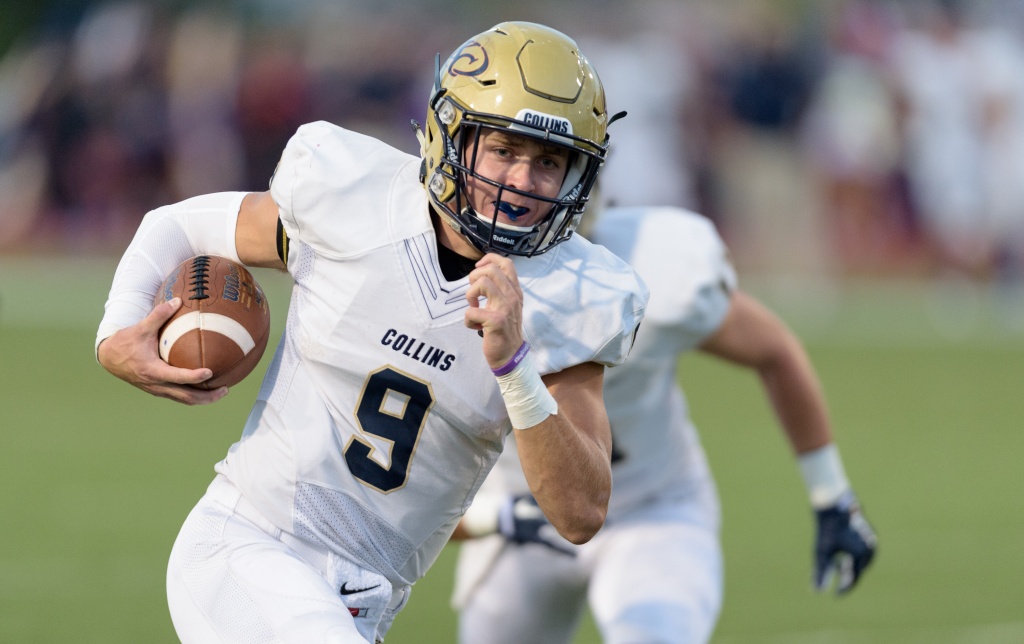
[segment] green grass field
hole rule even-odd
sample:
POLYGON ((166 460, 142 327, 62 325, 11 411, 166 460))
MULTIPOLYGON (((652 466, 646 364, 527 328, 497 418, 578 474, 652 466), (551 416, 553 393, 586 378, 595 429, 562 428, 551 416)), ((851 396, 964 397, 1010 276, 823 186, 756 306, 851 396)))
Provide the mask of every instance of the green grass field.
MULTIPOLYGON (((727 569, 725 606, 714 641, 718 643, 1024 643, 1022 528, 1024 524, 1024 431, 1024 334, 1002 317, 992 298, 969 298, 936 313, 925 289, 904 285, 850 289, 825 296, 811 289, 800 299, 767 287, 757 293, 785 315, 806 340, 824 382, 848 470, 881 540, 880 556, 856 592, 844 599, 813 595, 809 585, 812 524, 799 477, 753 375, 699 356, 685 358, 680 371, 721 488, 727 569)), ((181 522, 212 477, 212 467, 238 435, 260 378, 255 374, 216 406, 188 408, 144 395, 106 374, 92 358, 93 336, 114 264, 114 260, 0 260, 0 606, 0 643, 159 643, 176 641, 164 601, 164 563, 181 522)), ((455 618, 447 604, 455 551, 452 546, 417 588, 388 638, 389 644, 454 642, 455 618)), ((286 302, 283 281, 268 273, 257 273, 271 297, 278 331, 286 302)), ((600 641, 589 623, 576 642, 600 641)))

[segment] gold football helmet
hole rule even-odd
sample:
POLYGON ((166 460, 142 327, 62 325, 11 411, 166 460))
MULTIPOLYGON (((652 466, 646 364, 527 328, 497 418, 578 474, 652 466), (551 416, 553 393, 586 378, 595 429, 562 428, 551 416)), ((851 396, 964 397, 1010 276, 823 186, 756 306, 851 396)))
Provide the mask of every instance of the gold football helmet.
POLYGON ((483 252, 528 256, 541 253, 568 239, 576 228, 606 154, 608 118, 603 87, 592 65, 579 51, 575 42, 560 32, 541 25, 523 22, 504 22, 468 40, 441 65, 439 55, 435 65, 435 81, 427 109, 425 133, 417 130, 421 145, 421 179, 438 214, 483 252), (466 146, 479 139, 482 128, 502 129, 570 149, 569 166, 559 194, 553 199, 523 192, 478 175, 465 157, 466 146), (503 191, 521 194, 552 204, 548 214, 531 227, 511 226, 497 221, 503 191), (475 213, 465 195, 465 177, 475 176, 499 188, 494 212, 475 213))

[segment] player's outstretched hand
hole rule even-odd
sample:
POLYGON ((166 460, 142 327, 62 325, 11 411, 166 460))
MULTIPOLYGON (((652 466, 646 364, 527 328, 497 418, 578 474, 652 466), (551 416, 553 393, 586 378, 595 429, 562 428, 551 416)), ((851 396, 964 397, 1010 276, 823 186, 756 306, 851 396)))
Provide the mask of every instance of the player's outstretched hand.
POLYGON ((559 535, 557 531, 548 521, 532 495, 510 496, 499 509, 498 532, 509 541, 519 544, 536 543, 571 556, 575 556, 575 546, 559 535))
POLYGON ((166 398, 189 405, 208 404, 218 400, 228 393, 227 387, 212 390, 203 390, 193 386, 213 377, 210 369, 185 369, 173 367, 160 358, 157 343, 157 338, 161 327, 181 305, 180 297, 158 304, 143 320, 133 326, 122 329, 102 342, 99 347, 98 358, 102 366, 115 376, 155 396, 166 398))
POLYGON ((877 550, 877 538, 873 529, 866 519, 855 496, 848 491, 835 505, 816 511, 817 529, 815 556, 814 585, 818 592, 828 591, 834 577, 838 577, 836 584, 836 594, 841 595, 852 589, 871 562, 877 550))

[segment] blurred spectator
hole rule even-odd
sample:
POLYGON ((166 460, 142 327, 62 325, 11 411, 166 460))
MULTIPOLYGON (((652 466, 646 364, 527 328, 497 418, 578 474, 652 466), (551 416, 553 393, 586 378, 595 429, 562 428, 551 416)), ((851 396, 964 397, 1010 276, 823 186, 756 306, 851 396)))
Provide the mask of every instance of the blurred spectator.
POLYGON ((309 101, 311 80, 294 46, 271 41, 263 44, 244 62, 238 85, 237 106, 237 118, 246 164, 246 177, 243 185, 246 190, 266 190, 283 149, 289 139, 310 114, 309 101))
MULTIPOLYGON (((907 274, 921 267, 919 248, 926 248, 934 271, 1019 280, 1024 274, 1024 73, 1024 1, 1003 0, 969 3, 952 0, 837 0, 831 3, 719 2, 664 0, 638 2, 522 0, 521 16, 577 33, 604 78, 610 110, 630 113, 611 128, 613 148, 602 181, 604 199, 622 204, 673 204, 695 209, 713 218, 748 271, 768 270, 790 274, 907 274), (1001 23, 987 27, 966 21, 986 10, 1001 23)), ((49 0, 37 33, 23 35, 0 59, 0 216, 0 252, 46 248, 90 252, 121 248, 149 208, 214 189, 264 190, 286 142, 299 124, 320 118, 373 135, 413 155, 419 152, 408 121, 421 119, 435 52, 453 49, 460 21, 484 29, 503 12, 496 5, 463 3, 452 13, 453 0, 433 0, 411 8, 394 2, 247 0, 220 6, 132 1, 49 0)))
POLYGON ((998 279, 1018 281, 1024 276, 1024 72, 1024 45, 1017 34, 1000 24, 983 30, 978 36, 979 77, 986 100, 982 117, 984 189, 986 193, 985 219, 990 227, 992 270, 998 279))
POLYGON ((950 269, 972 277, 985 277, 991 269, 993 243, 991 223, 986 215, 985 134, 985 115, 998 108, 992 103, 994 96, 983 80, 982 52, 984 35, 969 29, 961 4, 954 0, 942 0, 926 5, 913 22, 897 36, 892 59, 901 104, 906 167, 911 196, 936 269, 950 269))
POLYGON ((155 14, 144 5, 121 3, 95 6, 86 11, 62 51, 62 58, 36 112, 26 121, 26 132, 43 140, 48 157, 47 199, 41 206, 41 225, 63 234, 67 246, 87 250, 103 244, 106 239, 116 236, 121 228, 135 226, 136 212, 158 194, 162 187, 164 122, 160 108, 163 102, 150 47, 155 27, 155 14))
POLYGON ((717 105, 712 107, 721 120, 713 145, 714 163, 719 176, 723 231, 734 251, 754 270, 773 268, 792 273, 818 273, 823 264, 821 221, 814 209, 806 172, 795 135, 811 92, 810 62, 804 55, 797 25, 790 22, 779 7, 770 3, 760 3, 735 11, 729 40, 719 50, 717 105))
POLYGON ((820 188, 820 201, 832 248, 837 252, 840 266, 845 272, 857 274, 887 274, 895 269, 908 270, 915 254, 916 242, 915 230, 903 194, 901 156, 895 99, 892 94, 885 62, 896 27, 896 19, 886 7, 870 0, 853 0, 843 4, 829 17, 826 34, 828 38, 823 70, 813 92, 800 135, 809 158, 809 175, 820 188))
POLYGON ((316 119, 324 119, 380 139, 410 154, 419 154, 418 144, 409 123, 412 118, 422 123, 425 114, 424 105, 433 81, 434 59, 438 52, 461 44, 444 36, 452 27, 439 25, 431 28, 432 39, 423 39, 423 25, 432 19, 410 8, 398 15, 386 12, 362 14, 357 21, 346 15, 321 14, 311 22, 305 36, 305 63, 312 76, 312 113, 316 119))
POLYGON ((697 72, 682 41, 674 37, 673 24, 685 19, 676 6, 667 11, 664 5, 657 5, 659 11, 650 6, 644 13, 619 9, 590 34, 578 39, 598 71, 604 84, 610 113, 627 112, 627 116, 610 127, 612 145, 606 165, 601 174, 601 199, 617 206, 665 205, 698 208, 687 139, 692 135, 688 116, 693 113, 697 72))
POLYGON ((45 199, 49 157, 43 138, 23 126, 38 109, 48 86, 56 75, 62 57, 61 48, 55 43, 45 41, 32 44, 19 43, 0 63, 0 194, 5 195, 0 201, 0 249, 16 247, 37 224, 37 218, 45 199))
POLYGON ((171 202, 195 195, 226 189, 245 189, 244 149, 236 119, 236 103, 240 73, 242 68, 244 38, 239 21, 231 16, 200 10, 192 10, 181 17, 171 32, 168 45, 167 64, 168 111, 170 126, 170 182, 173 189, 171 202))

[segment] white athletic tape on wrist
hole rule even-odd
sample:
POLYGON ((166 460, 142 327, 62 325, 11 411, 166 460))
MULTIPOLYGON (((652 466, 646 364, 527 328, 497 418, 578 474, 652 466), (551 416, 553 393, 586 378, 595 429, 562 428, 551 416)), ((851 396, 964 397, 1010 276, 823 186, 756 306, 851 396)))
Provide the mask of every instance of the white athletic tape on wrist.
POLYGON ((462 518, 462 526, 464 530, 470 537, 477 538, 493 534, 498 531, 499 523, 499 516, 506 497, 502 495, 484 493, 477 495, 462 518))
POLYGON ((200 254, 216 255, 239 261, 235 244, 235 232, 240 205, 246 193, 231 192, 205 195, 153 210, 145 216, 133 240, 125 252, 115 272, 104 315, 99 327, 94 348, 97 352, 101 342, 119 330, 137 324, 152 310, 154 297, 160 285, 169 273, 183 261, 200 254))
POLYGON ((829 444, 824 447, 802 454, 798 458, 800 468, 809 496, 811 504, 814 509, 822 509, 836 504, 841 497, 851 489, 836 444, 829 444))
POLYGON ((549 392, 535 367, 532 353, 527 353, 516 367, 507 374, 496 377, 513 428, 519 430, 532 428, 550 416, 557 414, 557 403, 549 392))

